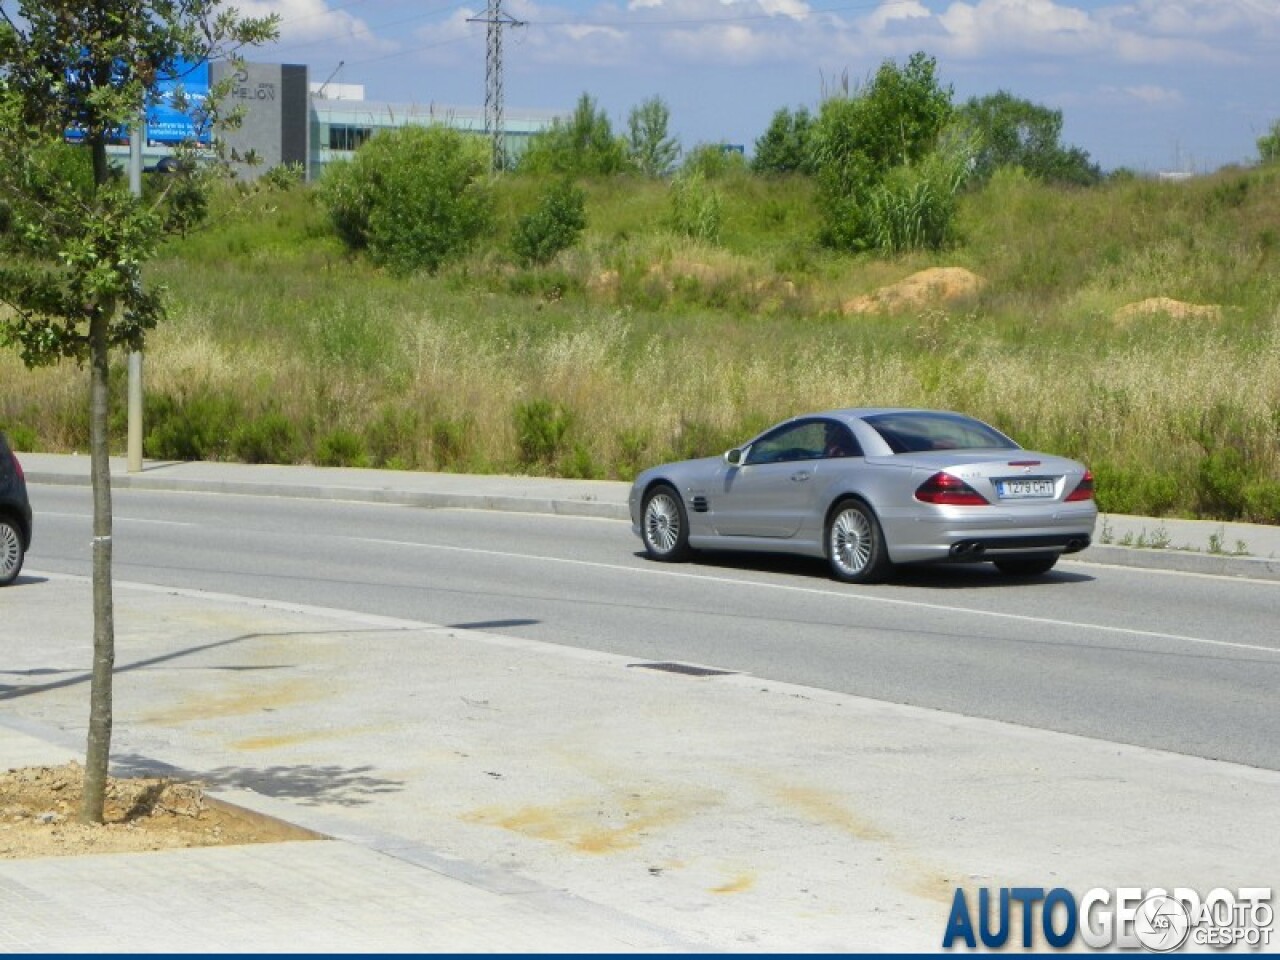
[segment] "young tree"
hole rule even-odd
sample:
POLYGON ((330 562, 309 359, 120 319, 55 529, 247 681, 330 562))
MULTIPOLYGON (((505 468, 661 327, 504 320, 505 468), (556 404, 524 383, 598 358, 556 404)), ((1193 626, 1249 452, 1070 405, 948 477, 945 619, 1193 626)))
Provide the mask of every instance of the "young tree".
MULTIPOLYGON (((89 366, 91 451, 94 510, 92 551, 94 612, 94 649, 82 822, 102 822, 110 750, 114 653, 112 582, 112 523, 108 441, 109 358, 112 348, 140 349, 148 332, 165 316, 158 291, 144 291, 140 282, 142 264, 152 257, 163 234, 190 221, 171 206, 169 192, 148 204, 133 196, 109 163, 107 143, 160 98, 159 83, 179 62, 198 63, 275 37, 276 18, 243 19, 214 0, 33 0, 0 0, 0 196, 10 209, 9 253, 0 265, 0 299, 11 311, 0 323, 0 338, 16 347, 29 366, 71 359, 89 366), (82 144, 70 147, 63 139, 74 130, 82 144)), ((216 117, 216 92, 202 108, 208 120, 216 117)))
POLYGON ((654 96, 632 109, 629 118, 628 152, 632 163, 644 175, 652 177, 663 177, 670 173, 680 153, 681 148, 676 140, 669 136, 669 108, 660 97, 654 96))
POLYGON ((575 176, 608 175, 622 172, 627 167, 626 142, 614 136, 609 118, 588 94, 583 92, 569 121, 555 120, 549 128, 533 136, 518 165, 519 172, 575 176))
POLYGON ((951 88, 941 86, 936 77, 936 61, 919 51, 903 66, 886 60, 869 82, 852 96, 835 96, 825 100, 810 133, 811 156, 817 173, 819 199, 824 220, 824 240, 835 247, 857 250, 873 245, 868 199, 894 168, 917 165, 935 149, 952 116, 951 88))

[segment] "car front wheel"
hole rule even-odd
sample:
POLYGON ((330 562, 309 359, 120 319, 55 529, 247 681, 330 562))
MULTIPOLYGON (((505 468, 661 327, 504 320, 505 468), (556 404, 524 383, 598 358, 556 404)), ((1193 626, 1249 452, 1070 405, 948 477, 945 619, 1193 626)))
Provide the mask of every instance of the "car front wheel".
POLYGON ((845 500, 833 511, 827 530, 827 553, 833 575, 838 580, 854 583, 870 583, 885 579, 891 567, 880 524, 871 508, 859 500, 845 500))
POLYGON ((0 586, 8 585, 16 579, 23 565, 24 559, 24 550, 20 531, 14 524, 6 520, 0 519, 0 586))
POLYGON ((644 499, 641 519, 642 537, 647 553, 652 559, 668 562, 676 562, 686 559, 690 555, 687 513, 677 491, 664 483, 653 488, 644 499))

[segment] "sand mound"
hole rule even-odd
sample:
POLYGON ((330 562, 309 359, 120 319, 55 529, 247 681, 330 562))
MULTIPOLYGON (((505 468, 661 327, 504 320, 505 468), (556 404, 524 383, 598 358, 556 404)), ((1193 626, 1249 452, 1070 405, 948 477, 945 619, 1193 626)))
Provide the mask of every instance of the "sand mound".
POLYGON ((852 299, 842 304, 842 314, 847 315, 898 311, 974 298, 986 284, 983 278, 963 268, 953 267, 929 268, 915 273, 896 283, 881 288, 870 294, 852 299))

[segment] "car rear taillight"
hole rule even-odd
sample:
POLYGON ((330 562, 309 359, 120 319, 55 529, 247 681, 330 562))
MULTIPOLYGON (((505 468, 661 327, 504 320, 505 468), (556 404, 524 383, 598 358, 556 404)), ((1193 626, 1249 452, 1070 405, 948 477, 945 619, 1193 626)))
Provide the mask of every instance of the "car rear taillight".
POLYGON ((21 465, 16 455, 11 452, 10 453, 14 469, 19 480, 25 481, 24 473, 21 465))
POLYGON ((923 502, 940 505, 973 506, 982 506, 989 505, 989 501, 973 488, 955 476, 940 471, 929 478, 915 491, 915 498, 923 502))
POLYGON ((1075 502, 1092 500, 1094 497, 1094 479, 1091 471, 1086 470, 1083 477, 1080 482, 1072 492, 1065 498, 1065 502, 1075 502))

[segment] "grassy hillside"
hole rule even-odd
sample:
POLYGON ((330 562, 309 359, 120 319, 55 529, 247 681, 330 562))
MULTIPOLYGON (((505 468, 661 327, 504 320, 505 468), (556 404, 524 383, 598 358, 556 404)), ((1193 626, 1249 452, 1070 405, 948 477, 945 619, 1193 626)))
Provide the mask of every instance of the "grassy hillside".
MULTIPOLYGON (((1280 521, 1280 171, 1273 167, 1172 183, 1132 180, 1085 191, 1050 188, 1007 173, 962 201, 959 245, 944 253, 888 260, 834 255, 815 244, 818 219, 809 182, 740 176, 713 184, 723 195, 724 222, 718 246, 692 244, 667 230, 668 190, 660 183, 623 179, 587 184, 589 228, 581 243, 544 269, 518 269, 504 250, 516 217, 531 208, 546 184, 514 176, 499 185, 497 230, 485 246, 436 276, 392 277, 346 256, 310 191, 264 194, 202 234, 173 243, 148 277, 170 287, 173 321, 153 334, 148 353, 148 455, 303 461, 465 471, 513 471, 624 478, 658 459, 719 451, 775 419, 805 410, 861 404, 916 404, 965 410, 996 424, 1025 443, 1080 457, 1094 468, 1106 510, 1280 521), (846 316, 840 305, 928 266, 964 266, 987 281, 976 297, 875 314, 846 316), (1116 318, 1123 306, 1157 296, 1221 309, 1183 315, 1180 309, 1116 318)), ((0 422, 25 446, 59 451, 86 447, 83 375, 72 368, 27 373, 11 352, 0 353, 0 422)))

